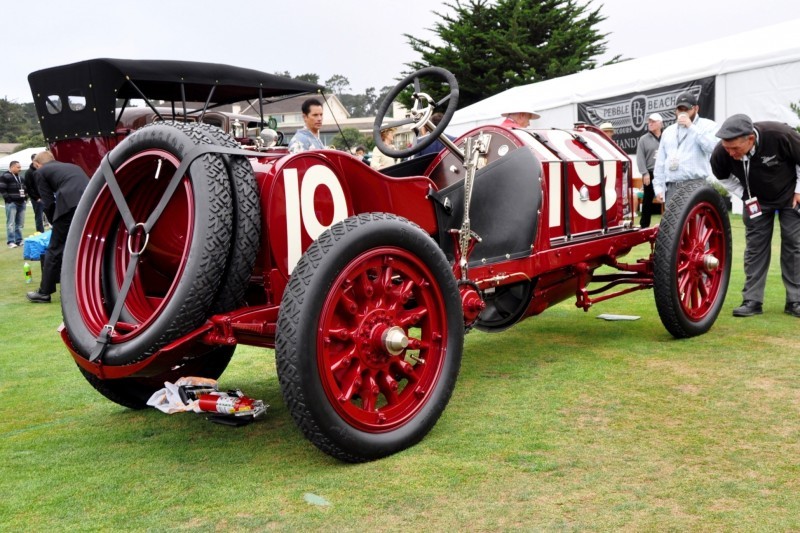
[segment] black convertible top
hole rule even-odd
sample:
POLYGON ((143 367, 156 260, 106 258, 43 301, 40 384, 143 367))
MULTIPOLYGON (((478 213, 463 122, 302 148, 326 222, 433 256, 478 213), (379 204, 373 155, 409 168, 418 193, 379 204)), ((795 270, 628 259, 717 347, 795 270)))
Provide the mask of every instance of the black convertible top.
POLYGON ((178 102, 205 102, 220 105, 262 98, 294 95, 319 91, 323 88, 315 84, 274 75, 255 70, 214 63, 162 60, 134 60, 101 58, 39 70, 30 74, 28 78, 41 126, 46 139, 51 141, 67 138, 111 135, 115 129, 117 99, 135 99, 140 98, 178 102), (62 104, 59 111, 58 106, 48 105, 48 98, 58 96, 62 104), (85 98, 85 106, 69 104, 71 96, 74 102, 85 98))

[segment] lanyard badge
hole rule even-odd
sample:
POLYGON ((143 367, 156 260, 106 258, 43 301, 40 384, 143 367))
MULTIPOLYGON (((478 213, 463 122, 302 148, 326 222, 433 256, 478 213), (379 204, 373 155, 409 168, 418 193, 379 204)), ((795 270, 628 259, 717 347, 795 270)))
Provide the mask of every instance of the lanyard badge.
POLYGON ((762 215, 762 211, 760 205, 756 197, 751 197, 744 202, 749 218, 756 218, 762 215))
POLYGON ((749 184, 750 154, 746 154, 742 159, 746 187, 749 198, 744 203, 746 209, 749 217, 751 219, 761 216, 762 211, 759 203, 757 197, 751 195, 749 184))

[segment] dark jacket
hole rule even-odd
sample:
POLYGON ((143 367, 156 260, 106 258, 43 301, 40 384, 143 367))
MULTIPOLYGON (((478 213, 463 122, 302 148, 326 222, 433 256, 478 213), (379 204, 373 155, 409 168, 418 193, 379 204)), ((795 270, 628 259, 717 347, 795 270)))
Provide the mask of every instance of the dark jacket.
POLYGON ((35 169, 32 165, 25 173, 24 178, 24 186, 27 196, 33 201, 38 201, 41 197, 38 192, 35 180, 35 169))
POLYGON ((13 203, 25 204, 26 198, 20 194, 20 189, 24 187, 24 180, 22 176, 14 176, 10 171, 6 171, 0 178, 0 191, 6 204, 13 203))
POLYGON ((723 180, 735 176, 744 189, 742 200, 746 200, 751 196, 757 198, 762 207, 775 208, 791 207, 797 180, 796 166, 800 164, 800 133, 784 123, 768 121, 754 123, 756 134, 755 150, 750 158, 748 179, 745 179, 744 164, 728 155, 721 143, 716 146, 712 154, 710 162, 714 174, 717 179, 723 180), (748 195, 748 182, 750 191, 748 195))
POLYGON ((61 216, 76 208, 79 202, 80 198, 88 183, 89 179, 83 170, 75 164, 53 161, 44 164, 36 172, 36 185, 42 200, 44 211, 49 221, 54 222, 61 216))

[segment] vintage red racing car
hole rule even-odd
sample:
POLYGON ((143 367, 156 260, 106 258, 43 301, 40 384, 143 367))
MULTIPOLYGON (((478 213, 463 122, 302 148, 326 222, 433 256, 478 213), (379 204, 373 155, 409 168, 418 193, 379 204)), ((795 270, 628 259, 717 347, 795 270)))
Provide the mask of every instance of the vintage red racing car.
POLYGON ((385 153, 405 161, 378 172, 344 151, 324 150, 293 154, 271 142, 234 137, 203 119, 229 103, 245 101, 258 111, 268 100, 321 90, 316 85, 231 66, 188 62, 97 59, 37 71, 28 76, 45 138, 58 160, 76 163, 93 176, 73 219, 61 276, 62 339, 87 381, 109 400, 134 409, 143 408, 152 392, 184 375, 219 378, 240 343, 274 349, 282 396, 300 430, 321 450, 344 461, 357 462, 384 457, 417 443, 434 426, 449 400, 459 372, 465 332, 472 328, 497 333, 570 297, 585 311, 600 300, 653 287, 659 316, 667 330, 677 338, 704 334, 713 324, 724 301, 731 269, 731 231, 724 200, 708 185, 694 185, 678 190, 658 227, 643 229, 633 223, 631 162, 626 154, 596 128, 580 124, 564 129, 510 129, 492 125, 476 128, 452 142, 442 134, 458 106, 458 85, 450 72, 431 66, 402 79, 382 104, 374 123, 375 142, 385 153), (418 145, 398 150, 381 142, 380 133, 391 105, 402 94, 410 94, 414 103, 406 118, 393 124, 435 130, 418 145), (142 100, 159 119, 134 130, 122 118, 134 100, 142 100), (409 158, 438 138, 447 146, 438 154, 409 158), (642 243, 649 243, 646 256, 624 262, 624 256, 642 243), (434 108, 445 112, 438 126, 429 121, 434 108))

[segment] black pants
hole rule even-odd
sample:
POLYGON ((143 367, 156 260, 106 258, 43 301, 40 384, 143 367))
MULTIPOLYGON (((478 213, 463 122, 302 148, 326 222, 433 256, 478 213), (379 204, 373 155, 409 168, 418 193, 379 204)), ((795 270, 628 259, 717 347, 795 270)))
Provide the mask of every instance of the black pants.
POLYGON ((653 210, 653 202, 655 195, 652 182, 653 178, 653 169, 648 169, 647 171, 650 178, 650 183, 647 185, 643 185, 643 197, 641 205, 641 211, 642 213, 640 221, 640 225, 642 228, 646 228, 650 226, 652 212, 653 210))
POLYGON ((53 294, 56 290, 56 285, 60 280, 60 274, 64 249, 65 247, 67 236, 75 210, 73 209, 52 222, 52 232, 49 244, 46 250, 42 278, 39 290, 39 294, 53 294))
POLYGON ((31 198, 31 202, 34 212, 34 216, 36 231, 43 233, 44 231, 44 217, 43 206, 42 201, 31 198))
MULTIPOLYGON (((746 209, 743 215, 746 242, 744 254, 744 269, 746 278, 742 294, 744 300, 763 302, 765 289, 771 256, 771 248, 776 208, 762 205, 762 216, 750 219, 746 209)), ((781 273, 786 292, 786 303, 800 301, 800 214, 790 207, 777 208, 781 236, 780 259, 781 273)))

